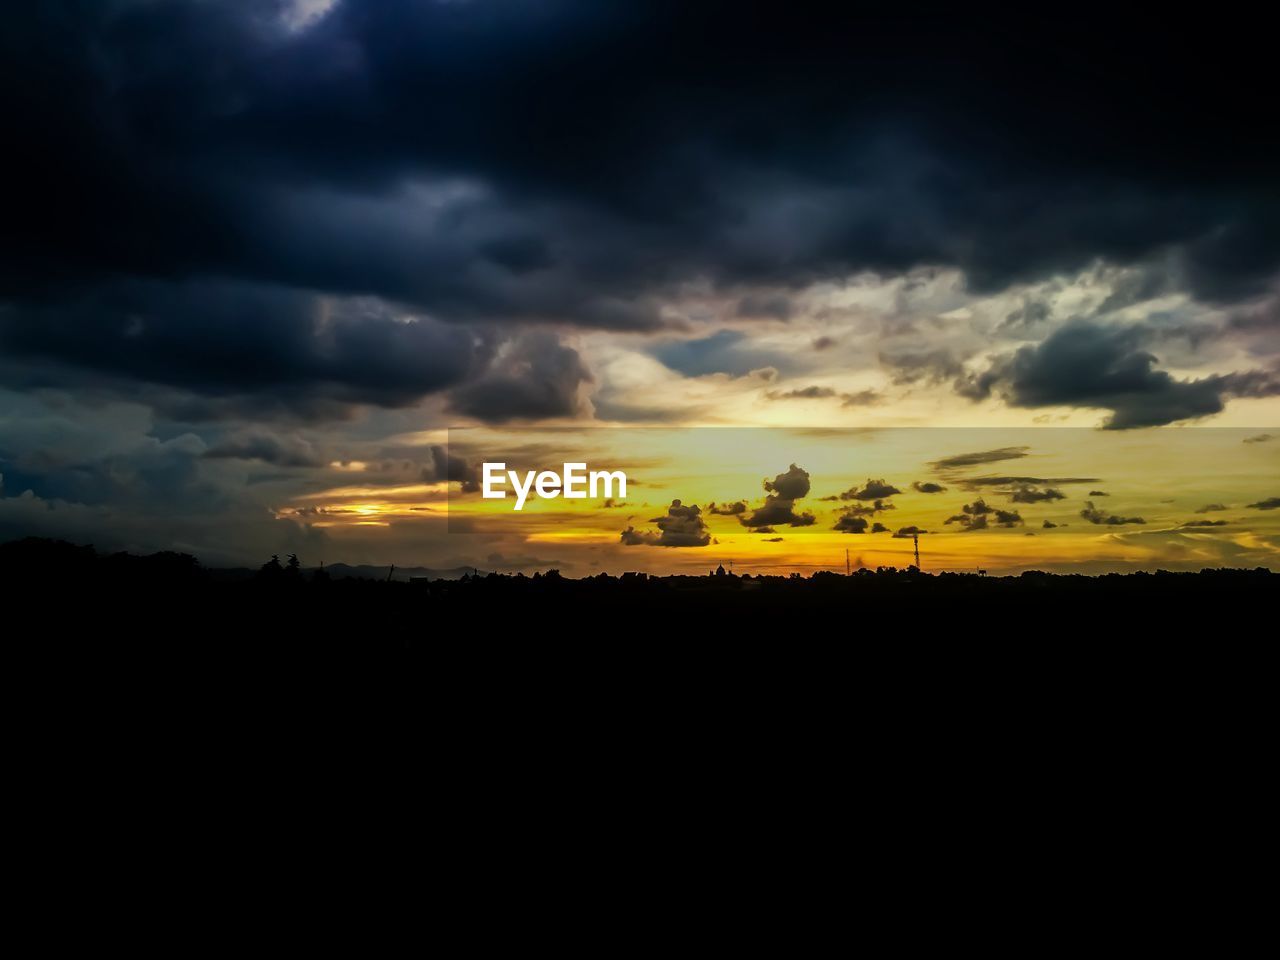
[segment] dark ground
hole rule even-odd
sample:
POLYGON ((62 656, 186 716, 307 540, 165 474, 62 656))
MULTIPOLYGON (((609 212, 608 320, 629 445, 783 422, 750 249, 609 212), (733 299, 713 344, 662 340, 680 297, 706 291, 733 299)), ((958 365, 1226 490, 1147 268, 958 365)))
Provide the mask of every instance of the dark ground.
POLYGON ((802 650, 889 651, 1000 649, 1012 657, 1062 646, 1080 651, 1104 644, 1116 651, 1150 647, 1168 650, 1196 643, 1247 644, 1264 642, 1269 633, 1280 576, 1263 568, 1079 576, 1027 573, 1014 577, 861 570, 850 576, 821 572, 808 577, 660 577, 631 574, 570 580, 553 572, 531 576, 496 574, 412 582, 332 577, 273 563, 256 572, 206 571, 190 556, 168 553, 145 556, 99 554, 90 547, 32 539, 0 544, 0 583, 29 611, 35 629, 55 629, 69 640, 87 642, 109 622, 113 643, 213 643, 262 655, 271 650, 330 650, 353 656, 438 654, 456 648, 613 650, 636 641, 653 651, 680 642, 690 651, 768 649, 793 655, 802 650))
POLYGON ((1127 874, 1099 866, 1130 859, 1182 890, 1185 871, 1223 872, 1220 852, 1253 843, 1274 725, 1276 575, 1264 570, 1090 577, 875 574, 767 580, 754 587, 730 578, 593 579, 491 577, 425 584, 295 579, 286 572, 224 583, 181 556, 107 557, 68 544, 29 541, 0 545, 9 766, 32 816, 52 817, 79 855, 113 837, 110 862, 121 860, 135 835, 199 836, 207 857, 254 857, 284 841, 308 863, 332 860, 331 836, 353 829, 392 855, 407 843, 465 851, 455 869, 484 872, 484 864, 555 860, 562 836, 607 854, 601 843, 682 861, 704 849, 736 870, 780 858, 785 843, 812 869, 832 851, 843 851, 820 872, 859 868, 872 849, 886 883, 914 883, 919 863, 951 890, 969 889, 978 870, 1006 870, 1012 898, 1021 898, 1018 877, 1049 867, 1059 883, 1130 901, 1127 874))

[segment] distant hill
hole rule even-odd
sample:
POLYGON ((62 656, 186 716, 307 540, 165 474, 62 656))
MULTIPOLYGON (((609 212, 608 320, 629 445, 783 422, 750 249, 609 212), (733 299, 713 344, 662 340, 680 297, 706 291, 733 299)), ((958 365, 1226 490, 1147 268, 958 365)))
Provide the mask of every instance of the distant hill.
MULTIPOLYGON (((72 544, 64 541, 30 537, 0 543, 0 573, 10 576, 32 577, 46 574, 72 578, 103 575, 139 577, 143 575, 165 579, 200 577, 214 583, 233 583, 252 579, 259 573, 255 567, 202 567, 196 558, 183 554, 164 552, 148 555, 135 555, 124 553, 99 553, 93 546, 72 544)), ((469 565, 441 569, 413 566, 395 568, 391 578, 394 582, 407 582, 413 578, 457 580, 476 571, 469 565)), ((334 563, 323 567, 329 578, 386 581, 390 565, 357 565, 334 563)), ((303 567, 302 574, 309 580, 319 567, 303 567)))
MULTIPOLYGON (((391 576, 392 582, 407 582, 414 578, 456 580, 473 573, 475 568, 468 566, 436 569, 418 566, 406 567, 397 566, 391 576)), ((325 565, 323 569, 332 579, 339 580, 349 579, 386 581, 390 565, 355 565, 338 562, 325 565)), ((209 568, 207 572, 212 581, 227 583, 253 579, 257 573, 256 569, 240 567, 236 568, 209 568)), ((319 567, 303 567, 302 572, 307 579, 312 578, 319 567)))
MULTIPOLYGON (((474 568, 470 566, 438 569, 418 566, 408 567, 397 566, 391 574, 392 581, 406 582, 413 578, 421 578, 454 580, 473 573, 474 568)), ((389 565, 351 565, 343 563, 327 564, 324 568, 331 578, 340 579, 352 578, 358 579, 387 580, 389 565)), ((304 568, 307 575, 311 575, 316 568, 304 568)))

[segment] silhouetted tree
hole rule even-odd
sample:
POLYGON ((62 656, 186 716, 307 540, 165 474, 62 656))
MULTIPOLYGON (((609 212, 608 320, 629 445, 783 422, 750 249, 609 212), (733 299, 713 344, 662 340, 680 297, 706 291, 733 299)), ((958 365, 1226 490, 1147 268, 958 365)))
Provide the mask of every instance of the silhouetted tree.
POLYGON ((284 573, 283 569, 279 561, 278 555, 272 555, 271 559, 261 567, 257 575, 257 579, 270 582, 274 582, 278 581, 283 577, 284 573))

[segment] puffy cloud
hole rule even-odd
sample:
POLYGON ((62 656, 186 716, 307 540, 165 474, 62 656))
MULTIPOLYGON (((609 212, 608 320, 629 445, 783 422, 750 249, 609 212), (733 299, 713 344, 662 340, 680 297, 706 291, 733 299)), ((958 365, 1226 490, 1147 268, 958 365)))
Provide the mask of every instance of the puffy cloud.
POLYGON ((991 524, 1001 527, 1010 528, 1022 525, 1024 521, 1017 511, 1006 511, 989 505, 980 498, 971 504, 963 505, 961 514, 954 515, 946 520, 946 524, 956 523, 964 527, 966 532, 988 529, 991 524))
POLYGON ((860 534, 867 532, 869 525, 869 521, 864 517, 853 516, 846 514, 842 514, 837 520, 833 529, 843 533, 860 534))
POLYGON ((1041 502, 1065 499, 1065 495, 1058 490, 1053 488, 1038 489, 1029 485, 1022 485, 1015 488, 1010 494, 1011 502, 1032 504, 1041 502))
POLYGON ((762 485, 769 494, 760 507, 739 518, 742 525, 751 528, 773 527, 783 525, 796 527, 813 525, 817 520, 812 513, 795 511, 796 501, 808 495, 810 488, 810 474, 793 463, 786 472, 778 474, 773 480, 765 480, 762 485))
POLYGON ((776 496, 770 496, 765 499, 764 503, 749 515, 740 518, 741 525, 749 528, 772 527, 783 525, 795 527, 813 525, 817 519, 810 512, 796 512, 795 501, 776 496))
POLYGON ((868 479, 861 488, 855 487, 840 494, 841 500, 877 501, 900 494, 900 490, 882 480, 868 479))
POLYGON ((1097 509, 1092 501, 1087 501, 1085 507, 1080 513, 1081 517, 1093 524, 1100 525, 1108 525, 1145 524, 1145 519, 1138 517, 1125 517, 1109 514, 1097 509))
POLYGON ((945 492, 947 488, 940 484, 929 481, 916 481, 912 483, 912 489, 918 492, 928 494, 933 494, 945 492))
POLYGON ((641 545, 668 547, 704 547, 712 541, 698 505, 683 505, 680 499, 671 502, 666 515, 654 518, 650 521, 658 526, 658 532, 638 531, 631 525, 620 534, 620 543, 630 546, 641 545))
POLYGON ((763 485, 765 490, 783 499, 792 500, 797 500, 807 496, 810 490, 810 476, 808 472, 792 463, 787 471, 776 476, 772 481, 766 480, 763 485))

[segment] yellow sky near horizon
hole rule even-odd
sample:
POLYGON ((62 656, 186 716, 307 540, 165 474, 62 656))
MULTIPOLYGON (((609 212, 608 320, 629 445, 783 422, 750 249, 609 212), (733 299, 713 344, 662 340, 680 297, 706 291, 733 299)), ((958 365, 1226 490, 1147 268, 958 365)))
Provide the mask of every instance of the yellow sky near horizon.
POLYGON ((846 549, 854 566, 910 565, 913 540, 892 535, 903 528, 918 527, 923 567, 929 571, 986 569, 996 572, 1042 569, 1094 573, 1114 570, 1227 566, 1280 566, 1280 510, 1250 507, 1280 495, 1280 438, 1249 442, 1264 431, 1217 428, 1122 431, 1043 427, 1018 429, 628 428, 507 430, 483 428, 449 431, 449 452, 477 466, 481 460, 503 461, 512 469, 558 469, 567 461, 586 462, 590 469, 626 470, 630 483, 625 503, 532 498, 516 513, 513 500, 485 500, 452 484, 360 485, 357 469, 343 477, 352 482, 308 494, 279 511, 322 526, 335 542, 378 535, 370 526, 408 530, 425 523, 461 553, 485 555, 470 544, 516 545, 530 557, 562 560, 576 576, 602 571, 701 572, 730 561, 737 572, 783 573, 844 568, 846 549), (810 490, 792 502, 793 514, 814 516, 810 525, 774 524, 772 531, 755 532, 740 521, 766 502, 764 484, 794 465, 808 473, 810 490), (702 546, 663 546, 656 522, 676 500, 698 506, 708 542, 702 546), (851 507, 865 512, 868 533, 846 533, 832 528, 851 507), (855 499, 870 479, 899 491, 875 501, 855 499), (746 503, 741 515, 711 514, 710 504, 746 503), (650 540, 632 545, 620 542, 628 527, 650 540), (915 484, 938 483, 943 492, 919 493, 915 484), (986 517, 968 529, 956 518, 980 515, 986 517), (870 533, 872 523, 882 523, 887 532, 870 533))

